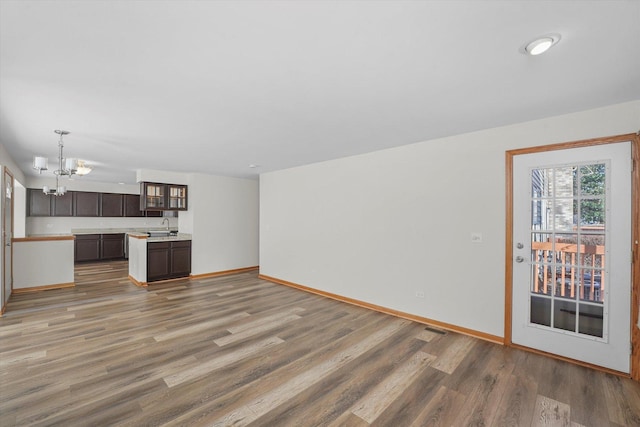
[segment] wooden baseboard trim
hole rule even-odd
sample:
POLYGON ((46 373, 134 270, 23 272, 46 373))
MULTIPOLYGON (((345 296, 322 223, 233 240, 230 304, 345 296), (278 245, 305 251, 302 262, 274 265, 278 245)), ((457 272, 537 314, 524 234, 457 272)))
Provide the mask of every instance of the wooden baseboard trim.
POLYGON ((223 271, 207 273, 194 275, 189 275, 190 279, 195 279, 195 280, 199 279, 215 277, 243 273, 258 270, 260 266, 251 266, 253 267, 248 267, 223 271))
POLYGON ((147 282, 141 282, 137 280, 130 275, 128 275, 128 279, 137 286, 142 287, 147 287, 147 282))
POLYGON ((618 376, 627 378, 631 378, 630 374, 597 365, 592 364, 578 360, 566 357, 532 348, 512 343, 507 346, 536 354, 563 361, 588 368, 618 376))
POLYGON ((64 283, 49 285, 32 287, 24 288, 14 288, 11 293, 18 294, 37 292, 55 289, 71 288, 76 286, 74 282, 64 283))
POLYGON ((2 306, 0 310, 0 317, 2 317, 5 312, 6 308, 6 304, 2 306))
POLYGON ((353 305, 369 309, 420 323, 455 332, 498 344, 504 344, 504 339, 501 337, 443 322, 411 314, 381 306, 327 292, 305 286, 265 275, 259 274, 259 278, 275 283, 291 287, 353 305))

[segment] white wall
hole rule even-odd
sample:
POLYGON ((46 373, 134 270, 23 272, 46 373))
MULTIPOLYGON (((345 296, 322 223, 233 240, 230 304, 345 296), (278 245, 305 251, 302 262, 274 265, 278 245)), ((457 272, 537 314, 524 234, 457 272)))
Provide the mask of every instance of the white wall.
MULTIPOLYGON (((7 167, 14 177, 14 181, 22 183, 25 181, 25 177, 23 173, 9 154, 2 143, 0 143, 0 170, 1 176, 0 183, 4 181, 4 167, 7 167)), ((0 262, 0 307, 2 307, 10 295, 5 295, 4 287, 5 289, 4 277, 3 262, 0 262)), ((14 213, 14 224, 18 224, 18 229, 23 228, 24 221, 24 217, 15 218, 15 210, 14 213)), ((5 198, 3 195, 0 199, 0 212, 4 213, 5 206, 5 198)), ((2 221, 2 231, 4 231, 4 221, 2 221)), ((0 250, 0 256, 3 256, 3 252, 0 250)))
POLYGON ((24 174, 6 150, 3 144, 0 142, 0 165, 8 167, 10 171, 13 175, 15 179, 24 184, 25 180, 25 176, 24 174))
POLYGON ((26 189, 21 183, 14 179, 14 237, 26 237, 26 189))
POLYGON ((179 225, 180 232, 192 233, 192 274, 197 275, 255 266, 259 264, 258 251, 258 207, 259 199, 258 192, 259 186, 258 181, 254 180, 199 174, 190 174, 188 182, 188 212, 180 212, 179 225))
POLYGON ((352 157, 264 174, 260 176, 260 269, 262 274, 393 309, 502 337, 504 326, 505 162, 505 151, 510 149, 637 132, 640 127, 640 100, 610 107, 429 141, 352 157), (471 243, 471 232, 482 232, 483 243, 471 243), (426 298, 416 298, 416 292, 424 292, 426 298))

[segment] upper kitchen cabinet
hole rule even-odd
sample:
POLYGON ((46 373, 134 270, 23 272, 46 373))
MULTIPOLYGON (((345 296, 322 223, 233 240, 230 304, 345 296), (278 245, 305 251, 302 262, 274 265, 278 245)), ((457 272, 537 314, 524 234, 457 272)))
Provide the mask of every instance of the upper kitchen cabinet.
POLYGON ((167 185, 154 183, 142 182, 141 187, 140 210, 165 210, 167 207, 167 185))
POLYGON ((100 193, 92 192, 73 192, 75 201, 74 205, 74 216, 92 217, 96 217, 100 216, 100 193))
POLYGON ((53 207, 53 216, 73 216, 73 192, 68 192, 63 195, 59 196, 46 196, 51 198, 52 203, 53 207))
POLYGON ((157 183, 141 182, 141 188, 140 209, 144 211, 183 210, 187 210, 187 185, 181 185, 157 183))
POLYGON ((27 194, 27 216, 74 216, 73 205, 73 192, 68 192, 63 195, 55 196, 46 194, 40 189, 28 189, 27 194))
MULTIPOLYGON (((186 186, 171 186, 179 189, 172 189, 166 188, 162 190, 166 196, 163 206, 175 206, 171 209, 163 208, 155 208, 148 210, 141 208, 141 196, 136 194, 107 193, 70 191, 61 196, 46 195, 39 189, 27 189, 27 216, 56 217, 150 217, 177 216, 177 210, 186 210, 186 186), (173 195, 170 200, 169 194, 173 195)), ((167 188, 167 184, 159 184, 167 188)))
POLYGON ((126 217, 141 217, 145 216, 145 212, 140 209, 140 195, 134 194, 124 194, 124 209, 126 217))
POLYGON ((28 189, 28 216, 51 216, 52 208, 52 201, 49 195, 43 193, 42 189, 28 189))
POLYGON ((170 210, 187 210, 187 185, 175 185, 171 184, 167 186, 168 192, 168 206, 170 210))
POLYGON ((101 201, 100 216, 105 217, 119 217, 123 216, 124 210, 124 199, 123 194, 111 193, 100 193, 101 201))

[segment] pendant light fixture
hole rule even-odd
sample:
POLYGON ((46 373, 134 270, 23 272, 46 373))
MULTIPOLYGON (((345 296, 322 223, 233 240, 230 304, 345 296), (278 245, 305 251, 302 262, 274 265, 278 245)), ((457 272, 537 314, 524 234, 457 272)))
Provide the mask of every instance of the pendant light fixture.
MULTIPOLYGON (((47 186, 43 186, 43 192, 48 195, 63 196, 66 192, 66 186, 59 186, 59 176, 71 176, 75 174, 84 175, 90 172, 91 168, 85 166, 83 161, 81 167, 79 161, 75 158, 65 158, 63 152, 64 144, 63 139, 63 135, 67 135, 71 132, 63 130, 54 130, 54 132, 60 136, 58 144, 58 169, 53 171, 56 177, 56 185, 54 190, 47 186)), ((41 174, 44 171, 48 170, 48 159, 43 156, 34 156, 33 163, 33 168, 41 174)))

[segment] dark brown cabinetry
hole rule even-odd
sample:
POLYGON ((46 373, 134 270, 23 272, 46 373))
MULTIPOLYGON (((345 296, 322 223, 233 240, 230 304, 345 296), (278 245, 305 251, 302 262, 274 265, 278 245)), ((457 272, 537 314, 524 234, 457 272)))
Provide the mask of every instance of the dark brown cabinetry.
POLYGON ((167 210, 172 211, 187 210, 187 185, 167 184, 159 183, 141 182, 141 188, 140 209, 147 211, 162 211, 167 210))
POLYGON ((93 217, 98 217, 100 213, 100 193, 90 192, 73 192, 74 200, 74 216, 93 217))
POLYGON ((45 194, 39 189, 28 189, 28 209, 27 211, 29 216, 50 216, 52 211, 51 202, 50 196, 45 194))
POLYGON ((127 217, 141 217, 146 216, 144 212, 140 210, 140 196, 132 194, 124 194, 123 197, 124 197, 125 215, 127 217))
POLYGON ((167 185, 168 203, 168 210, 187 210, 187 185, 177 185, 169 184, 167 185))
POLYGON ((105 260, 120 259, 124 258, 124 244, 125 234, 121 233, 115 234, 87 234, 75 236, 75 251, 74 262, 100 261, 105 260))
POLYGON ((53 216, 73 216, 73 193, 68 192, 61 196, 46 196, 50 197, 53 205, 53 216))
POLYGON ((170 266, 171 262, 170 255, 170 250, 171 242, 147 242, 147 281, 150 282, 165 279, 170 277, 170 266))
POLYGON ((170 257, 171 259, 171 271, 172 277, 185 277, 190 275, 191 269, 191 241, 176 241, 171 243, 170 257))
POLYGON ((99 261, 100 259, 101 234, 88 234, 84 235, 75 235, 75 251, 74 262, 99 261))
POLYGON ((28 189, 27 196, 27 216, 49 216, 106 217, 162 217, 164 210, 147 211, 141 210, 140 195, 130 194, 86 192, 70 191, 62 196, 45 195, 40 189, 28 189))
POLYGON ((124 199, 122 194, 108 193, 100 193, 101 198, 100 211, 100 216, 105 217, 119 217, 123 216, 124 212, 124 199))
POLYGON ((101 241, 101 248, 100 259, 103 260, 120 259, 124 258, 124 244, 125 234, 102 234, 101 241))
POLYGON ((191 269, 191 241, 164 241, 160 242, 147 242, 147 281, 149 282, 189 276, 191 269))
POLYGON ((166 194, 167 184, 162 184, 143 182, 141 185, 141 207, 140 205, 141 210, 163 210, 167 209, 167 192, 166 194))

